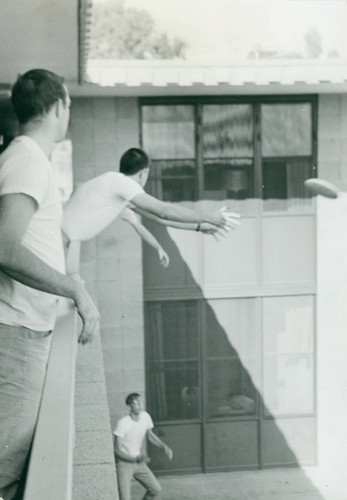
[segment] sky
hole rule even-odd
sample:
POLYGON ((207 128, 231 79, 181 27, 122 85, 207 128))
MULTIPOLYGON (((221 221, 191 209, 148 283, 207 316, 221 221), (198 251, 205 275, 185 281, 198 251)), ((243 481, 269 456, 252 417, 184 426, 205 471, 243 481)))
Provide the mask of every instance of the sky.
MULTIPOLYGON (((347 58, 347 0, 341 0, 148 0, 124 0, 125 7, 135 7, 147 10, 152 16, 159 31, 164 32, 171 38, 177 37, 185 40, 189 48, 185 59, 198 61, 209 60, 219 61, 244 59, 250 50, 256 46, 266 50, 270 49, 282 52, 305 52, 304 32, 315 26, 321 35, 322 46, 325 54, 334 49, 338 51, 341 57, 347 58)), ((92 0, 96 3, 108 0, 92 0)))

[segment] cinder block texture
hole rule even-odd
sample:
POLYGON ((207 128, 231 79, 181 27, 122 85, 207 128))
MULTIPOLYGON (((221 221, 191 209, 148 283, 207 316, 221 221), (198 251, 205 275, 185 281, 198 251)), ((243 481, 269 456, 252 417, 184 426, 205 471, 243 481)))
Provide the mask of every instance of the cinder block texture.
POLYGON ((74 466, 74 476, 73 499, 76 500, 118 500, 117 481, 114 467, 111 465, 104 464, 95 466, 87 465, 74 466))
POLYGON ((347 191, 347 165, 346 161, 347 147, 347 98, 343 95, 319 95, 318 130, 318 177, 333 183, 342 191, 347 191))

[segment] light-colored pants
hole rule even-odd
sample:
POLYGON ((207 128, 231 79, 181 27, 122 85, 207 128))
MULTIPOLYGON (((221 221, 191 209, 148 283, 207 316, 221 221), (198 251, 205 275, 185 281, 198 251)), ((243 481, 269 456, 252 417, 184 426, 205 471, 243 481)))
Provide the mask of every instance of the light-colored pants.
POLYGON ((22 327, 17 327, 0 324, 0 496, 7 500, 12 500, 15 496, 30 449, 36 423, 45 378, 47 362, 50 348, 51 338, 50 332, 38 332, 22 327))
POLYGON ((119 497, 120 500, 131 500, 131 479, 134 478, 147 490, 142 500, 148 500, 153 499, 161 492, 161 487, 154 475, 145 463, 138 464, 125 462, 118 460, 116 461, 119 497))

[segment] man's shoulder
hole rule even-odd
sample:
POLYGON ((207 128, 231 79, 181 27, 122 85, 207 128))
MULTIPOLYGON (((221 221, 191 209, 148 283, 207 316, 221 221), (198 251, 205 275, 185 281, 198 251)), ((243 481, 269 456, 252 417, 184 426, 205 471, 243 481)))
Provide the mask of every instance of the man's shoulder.
POLYGON ((29 166, 35 167, 37 169, 45 167, 51 163, 49 161, 39 149, 32 139, 26 136, 19 136, 14 139, 3 152, 0 156, 0 165, 1 167, 5 166, 9 168, 16 167, 19 165, 28 170, 29 166))
POLYGON ((131 421, 131 419, 130 415, 126 415, 122 417, 117 421, 117 425, 122 424, 120 423, 128 422, 130 419, 131 421))
POLYGON ((145 411, 142 411, 141 414, 141 419, 144 423, 145 422, 151 427, 153 426, 153 422, 151 417, 149 413, 145 411))
POLYGON ((126 415, 122 417, 117 421, 114 431, 114 434, 117 434, 117 431, 123 431, 131 422, 130 423, 129 419, 131 420, 129 415, 126 415))

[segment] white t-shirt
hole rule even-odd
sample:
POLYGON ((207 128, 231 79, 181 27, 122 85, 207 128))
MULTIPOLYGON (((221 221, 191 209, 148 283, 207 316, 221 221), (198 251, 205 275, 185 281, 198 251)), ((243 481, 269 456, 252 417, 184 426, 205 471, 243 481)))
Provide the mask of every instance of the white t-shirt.
MULTIPOLYGON (((62 208, 59 193, 52 166, 50 162, 36 142, 28 136, 18 136, 8 147, 0 157, 0 196, 5 194, 22 193, 30 196, 37 201, 38 208, 30 221, 21 243, 45 263, 61 273, 65 273, 65 260, 61 232, 62 208)), ((33 289, 13 280, 0 271, 0 322, 9 325, 21 326, 40 331, 50 330, 54 328, 56 315, 57 296, 33 289)))
POLYGON ((148 429, 152 429, 154 426, 151 417, 146 411, 142 411, 139 416, 139 421, 134 421, 130 415, 121 418, 118 422, 114 431, 114 435, 121 438, 119 449, 132 457, 135 457, 139 455, 141 451, 141 445, 148 429))
POLYGON ((66 204, 64 208, 63 221, 62 229, 70 240, 86 240, 92 238, 108 226, 122 211, 136 195, 144 192, 143 188, 136 182, 132 179, 119 172, 107 172, 78 186, 70 199, 66 204))

